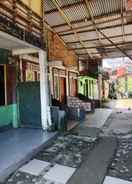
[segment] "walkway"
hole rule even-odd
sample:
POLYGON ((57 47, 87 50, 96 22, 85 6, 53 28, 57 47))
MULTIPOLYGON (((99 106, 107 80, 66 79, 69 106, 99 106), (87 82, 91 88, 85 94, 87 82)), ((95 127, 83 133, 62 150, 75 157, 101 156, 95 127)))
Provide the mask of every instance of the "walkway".
POLYGON ((93 113, 87 115, 86 122, 85 120, 84 126, 88 127, 92 127, 101 128, 105 123, 109 116, 111 115, 112 111, 111 109, 105 109, 101 108, 103 109, 99 108, 101 109, 95 109, 94 115, 93 113))
POLYGON ((65 135, 62 135, 52 142, 52 144, 44 148, 25 165, 14 173, 14 175, 7 180, 4 184, 16 184, 19 182, 22 184, 45 184, 49 183, 62 184, 124 184, 132 184, 132 158, 131 154, 132 148, 132 132, 131 125, 132 111, 128 110, 117 110, 113 112, 107 109, 97 109, 96 113, 88 115, 86 121, 72 131, 65 135))
POLYGON ((105 103, 105 106, 113 109, 125 109, 132 108, 132 99, 119 99, 117 100, 112 100, 108 103, 105 103))

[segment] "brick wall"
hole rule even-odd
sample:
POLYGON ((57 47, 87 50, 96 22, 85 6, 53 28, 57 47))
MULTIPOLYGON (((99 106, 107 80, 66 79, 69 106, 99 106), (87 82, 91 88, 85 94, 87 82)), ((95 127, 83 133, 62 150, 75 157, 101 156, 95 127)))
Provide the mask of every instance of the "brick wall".
POLYGON ((58 35, 49 31, 48 34, 48 55, 49 61, 58 60, 59 60, 63 61, 65 66, 77 66, 77 60, 78 60, 77 56, 74 51, 68 49, 61 39, 58 36, 58 35))

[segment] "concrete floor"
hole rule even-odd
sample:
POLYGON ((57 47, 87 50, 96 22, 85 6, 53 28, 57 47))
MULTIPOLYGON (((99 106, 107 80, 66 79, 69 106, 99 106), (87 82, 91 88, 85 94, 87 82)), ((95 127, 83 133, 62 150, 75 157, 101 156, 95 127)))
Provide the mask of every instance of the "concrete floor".
MULTIPOLYGON (((122 181, 122 184, 132 183, 132 158, 131 154, 132 146, 132 110, 127 108, 131 106, 132 100, 124 100, 114 101, 113 106, 111 110, 110 109, 111 113, 105 109, 101 109, 97 110, 98 112, 92 115, 87 117, 87 120, 84 125, 84 131, 86 137, 86 131, 89 132, 91 128, 101 129, 100 130, 99 134, 96 135, 100 141, 91 152, 88 156, 85 161, 70 180, 68 184, 74 184, 72 183, 83 184, 88 184, 86 183, 95 184, 103 184, 106 176, 113 176, 108 178, 110 180, 105 179, 105 184, 108 184, 114 182, 114 184, 119 184, 119 181, 122 181), (108 141, 107 144, 103 143, 104 141, 108 141), (85 127, 87 127, 89 131, 86 130, 85 127)), ((82 125, 79 131, 82 129, 82 125)))
POLYGON ((28 160, 41 149, 44 145, 48 143, 49 140, 56 136, 56 133, 47 133, 40 129, 26 129, 23 128, 19 129, 14 129, 6 131, 7 132, 0 133, 0 182, 1 182, 26 161, 28 160))
MULTIPOLYGON (((49 147, 42 150, 39 154, 34 157, 37 158, 37 159, 47 161, 53 164, 58 164, 67 166, 72 167, 77 169, 78 175, 81 179, 82 177, 83 169, 85 173, 85 179, 80 183, 87 183, 86 177, 87 178, 88 177, 91 183, 89 184, 94 184, 98 178, 99 176, 100 180, 100 184, 101 183, 104 177, 104 173, 106 173, 107 167, 107 165, 113 156, 115 149, 116 145, 116 141, 112 138, 113 139, 102 139, 98 142, 99 135, 99 131, 100 129, 94 126, 101 127, 104 125, 105 121, 109 116, 111 114, 111 110, 103 109, 97 109, 95 113, 94 114, 90 114, 86 117, 89 117, 87 123, 87 120, 83 123, 77 128, 75 128, 75 132, 73 131, 69 133, 70 134, 63 137, 61 137, 56 141, 49 147), (96 172, 97 174, 98 169, 93 170, 95 169, 97 164, 99 166, 105 157, 105 164, 104 164, 102 169, 97 178, 93 177, 91 177, 92 172, 96 172), (97 155, 100 155, 100 159, 98 159, 97 155), (99 115, 100 114, 100 120, 98 123, 99 115), (94 124, 93 128, 92 126, 92 121, 94 124), (106 147, 105 150, 101 148, 106 147), (96 160, 94 163, 95 158, 96 156, 96 160), (90 164, 88 164, 89 162, 90 160, 90 164)), ((11 182, 15 182, 13 184, 17 183, 19 179, 18 175, 20 174, 20 179, 24 181, 27 181, 27 177, 31 177, 31 180, 35 180, 30 175, 26 176, 18 171, 13 177, 9 178, 9 180, 5 183, 7 184, 11 182)), ((70 182, 75 183, 76 180, 80 181, 73 174, 73 176, 70 181, 70 182)), ((45 183, 45 181, 42 176, 42 180, 41 183, 45 183)))
POLYGON ((121 109, 123 110, 118 110, 114 111, 114 113, 112 115, 112 120, 108 128, 107 127, 107 131, 110 131, 108 132, 113 131, 115 133, 119 134, 120 133, 129 133, 127 132, 132 131, 132 112, 131 110, 127 110, 121 109))
POLYGON ((109 102, 104 104, 105 106, 113 109, 125 109, 132 108, 132 99, 119 99, 117 100, 112 100, 109 102))
POLYGON ((127 112, 123 110, 117 113, 116 111, 114 114, 112 114, 113 117, 111 122, 108 127, 107 129, 106 127, 105 133, 108 137, 112 136, 117 138, 118 144, 117 148, 116 149, 116 153, 112 160, 112 162, 110 166, 109 167, 107 175, 112 177, 121 179, 123 180, 122 183, 132 183, 132 153, 131 155, 132 147, 132 111, 128 112, 127 112))
MULTIPOLYGON (((40 160, 48 161, 51 163, 57 162, 61 165, 65 165, 72 167, 76 166, 76 171, 73 175, 68 182, 68 184, 103 184, 103 183, 107 184, 114 180, 115 182, 114 184, 117 182, 122 181, 122 184, 128 183, 132 183, 132 158, 131 154, 132 146, 132 111, 123 106, 122 108, 118 109, 114 107, 114 109, 97 109, 94 114, 88 114, 87 120, 68 134, 69 135, 59 136, 59 142, 56 142, 52 145, 46 149, 41 150, 40 154, 35 157, 40 160), (86 152, 86 146, 83 146, 88 143, 84 141, 88 141, 89 148, 86 152), (111 178, 104 180, 106 176, 113 176, 112 181, 111 178), (85 149, 84 153, 79 151, 85 149), (74 159, 75 155, 78 159, 74 159), (76 160, 79 164, 79 167, 76 162, 76 160), (57 151, 57 158, 55 156, 57 151), (114 176, 112 174, 114 170, 114 176), (73 133, 75 135, 72 137, 73 133), (80 141, 77 140, 80 139, 80 141)), ((19 175, 16 183, 12 176, 8 181, 12 181, 13 184, 17 184, 19 177, 19 175)), ((39 178, 41 184, 47 184, 46 181, 39 178)), ((15 179, 17 178, 17 174, 15 174, 15 179)), ((28 176, 22 176, 23 179, 28 176)), ((41 177, 44 179, 44 176, 41 177)))
POLYGON ((105 109, 101 108, 103 109, 99 108, 101 109, 95 109, 95 112, 87 115, 86 120, 84 123, 84 126, 88 127, 92 127, 101 128, 104 124, 108 118, 111 114, 112 113, 112 109, 105 109))

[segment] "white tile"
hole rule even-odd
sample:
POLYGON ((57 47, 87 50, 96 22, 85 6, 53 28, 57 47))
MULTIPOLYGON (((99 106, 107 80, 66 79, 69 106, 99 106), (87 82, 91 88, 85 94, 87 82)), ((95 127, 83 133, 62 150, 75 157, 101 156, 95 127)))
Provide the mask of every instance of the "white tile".
POLYGON ((103 184, 132 184, 132 182, 126 181, 127 180, 123 180, 116 178, 107 176, 105 179, 103 184))
POLYGON ((49 173, 48 171, 44 178, 47 180, 49 180, 53 182, 64 184, 66 184, 71 177, 75 171, 77 169, 69 167, 56 164, 54 167, 49 170, 49 173))
POLYGON ((21 168, 20 167, 19 171, 27 173, 33 175, 37 176, 41 174, 42 171, 46 169, 46 168, 50 166, 50 163, 48 162, 43 161, 35 159, 33 159, 33 160, 29 162, 29 163, 25 165, 21 168))

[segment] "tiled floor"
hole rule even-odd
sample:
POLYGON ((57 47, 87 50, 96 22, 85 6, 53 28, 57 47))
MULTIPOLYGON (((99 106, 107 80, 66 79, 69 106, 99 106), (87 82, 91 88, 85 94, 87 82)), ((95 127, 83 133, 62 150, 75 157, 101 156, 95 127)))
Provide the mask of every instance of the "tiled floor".
MULTIPOLYGON (((31 160, 31 165, 29 161, 28 165, 30 165, 30 170, 29 168, 23 169, 18 170, 14 175, 7 180, 6 184, 66 184, 69 179, 71 178, 74 173, 76 169, 74 168, 69 167, 56 164, 54 166, 50 164, 51 165, 46 168, 48 169, 44 168, 42 170, 42 164, 40 167, 39 163, 36 167, 36 169, 35 170, 31 160), (42 171, 38 174, 37 168, 40 172, 40 170, 42 171), (33 171, 32 173, 30 172, 33 171)), ((44 161, 41 161, 41 165, 42 163, 44 161)), ((26 167, 27 167, 27 165, 23 166, 26 167)), ((39 160, 36 161, 39 162, 39 160)))
POLYGON ((35 159, 34 159, 19 169, 20 172, 24 172, 32 175, 38 176, 45 170, 49 167, 50 167, 50 163, 48 162, 43 161, 35 159))
POLYGON ((26 129, 20 128, 22 129, 13 129, 6 132, 0 133, 0 182, 1 182, 10 174, 31 157, 43 146, 52 138, 57 134, 55 133, 47 133, 40 129, 26 129))
POLYGON ((125 180, 117 179, 119 178, 109 177, 107 176, 105 179, 103 184, 132 184, 132 182, 130 182, 125 180))
POLYGON ((66 184, 71 177, 75 171, 77 169, 69 167, 56 164, 53 168, 50 169, 44 177, 46 180, 57 183, 66 184))

